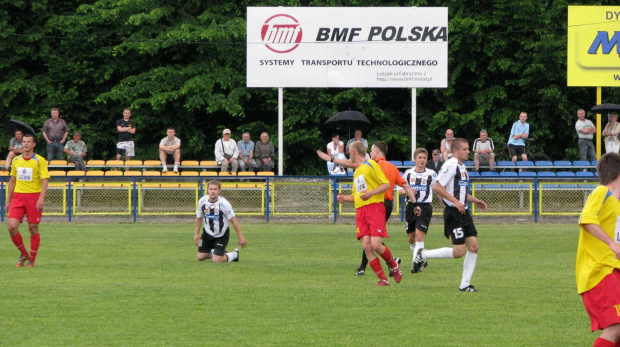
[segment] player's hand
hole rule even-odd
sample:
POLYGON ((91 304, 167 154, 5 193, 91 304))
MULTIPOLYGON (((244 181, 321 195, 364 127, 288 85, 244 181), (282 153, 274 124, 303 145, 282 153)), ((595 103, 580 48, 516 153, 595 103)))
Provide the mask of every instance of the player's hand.
POLYGON ((459 201, 458 200, 455 204, 455 206, 459 211, 461 214, 465 214, 466 209, 464 204, 459 201))
POLYGON ((238 243, 242 248, 246 248, 247 244, 247 242, 245 238, 244 237, 240 237, 238 243))
POLYGON ((43 199, 39 199, 36 204, 36 209, 39 211, 43 211, 44 205, 44 201, 43 199))
POLYGON ((199 246, 199 242, 201 238, 200 235, 195 235, 194 238, 195 246, 197 247, 199 246))
POLYGON ((475 205, 479 208, 481 208, 485 213, 487 209, 487 203, 482 200, 478 200, 480 201, 475 202, 475 205))
POLYGON ((416 216, 420 216, 421 214, 421 210, 420 206, 416 206, 414 209, 414 213, 416 216))
POLYGON ((320 150, 317 150, 317 155, 322 159, 326 161, 330 161, 331 160, 331 156, 330 156, 326 153, 320 150))
POLYGON ((365 201, 371 198, 372 196, 372 194, 369 194, 369 191, 364 191, 363 194, 360 195, 360 198, 364 201, 365 201))
POLYGON ((341 203, 345 202, 344 195, 341 193, 337 195, 337 200, 340 204, 341 203))

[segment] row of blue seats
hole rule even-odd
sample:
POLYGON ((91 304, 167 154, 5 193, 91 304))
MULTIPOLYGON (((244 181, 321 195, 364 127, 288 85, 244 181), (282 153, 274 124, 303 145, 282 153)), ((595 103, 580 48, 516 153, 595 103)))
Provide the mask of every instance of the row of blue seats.
MULTIPOLYGON (((588 167, 597 165, 597 161, 583 161, 579 160, 575 161, 561 160, 555 161, 517 161, 516 164, 511 161, 500 161, 496 162, 496 166, 506 167, 515 166, 529 166, 552 167, 573 167, 571 166, 582 167, 586 166, 588 167)), ((389 160, 389 162, 398 167, 411 167, 415 166, 415 162, 411 161, 405 161, 389 160)), ((474 161, 464 161, 464 165, 474 167, 474 161)))
POLYGON ((554 178, 558 177, 563 178, 569 177, 586 178, 591 178, 598 177, 598 172, 588 172, 590 171, 583 172, 561 171, 557 172, 543 171, 539 172, 525 171, 519 173, 510 171, 497 173, 492 171, 487 173, 486 171, 481 173, 475 172, 469 172, 470 177, 480 177, 484 178, 503 177, 539 178, 554 178))
MULTIPOLYGON (((531 185, 511 184, 485 184, 476 184, 474 189, 480 190, 478 189, 505 190, 518 190, 529 189, 531 185)), ((561 189, 569 189, 573 190, 578 189, 587 190, 594 189, 598 186, 595 184, 582 184, 578 185, 574 184, 544 184, 542 188, 543 190, 547 190, 552 189, 552 190, 561 189)))

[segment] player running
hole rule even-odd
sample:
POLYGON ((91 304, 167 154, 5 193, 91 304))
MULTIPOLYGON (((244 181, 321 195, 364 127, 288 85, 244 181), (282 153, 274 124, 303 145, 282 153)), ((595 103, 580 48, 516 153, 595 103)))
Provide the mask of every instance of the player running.
POLYGON ((459 290, 465 292, 478 292, 470 282, 476 265, 478 249, 477 232, 467 205, 468 200, 486 212, 487 204, 483 201, 472 196, 469 192, 469 176, 463 163, 468 157, 470 152, 467 140, 461 138, 453 139, 452 148, 453 157, 445 162, 434 186, 433 190, 441 197, 444 204, 444 235, 451 240, 453 248, 448 247, 430 250, 419 249, 414 260, 414 271, 418 272, 428 258, 459 258, 465 256, 463 264, 463 274, 459 290))
POLYGON ((210 259, 215 263, 239 261, 239 250, 237 249, 230 253, 226 253, 226 249, 229 239, 229 221, 233 226, 238 236, 238 244, 243 248, 247 247, 247 242, 244 237, 231 205, 228 200, 220 196, 221 190, 221 182, 214 180, 207 182, 207 187, 208 194, 199 200, 196 215, 194 242, 198 248, 197 257, 199 261, 210 259), (199 234, 202 228, 202 236, 199 234))
MULTIPOLYGON (((432 216, 433 210, 431 205, 433 197, 432 191, 437 179, 437 175, 434 170, 426 168, 428 153, 425 148, 418 148, 414 152, 415 167, 407 170, 403 175, 410 188, 416 191, 416 200, 406 199, 406 219, 405 228, 412 253, 412 260, 411 273, 416 273, 421 271, 429 265, 425 260, 417 270, 414 264, 415 257, 419 249, 424 249, 424 239, 429 227, 432 216)), ((399 194, 405 194, 404 190, 399 187, 399 194)))

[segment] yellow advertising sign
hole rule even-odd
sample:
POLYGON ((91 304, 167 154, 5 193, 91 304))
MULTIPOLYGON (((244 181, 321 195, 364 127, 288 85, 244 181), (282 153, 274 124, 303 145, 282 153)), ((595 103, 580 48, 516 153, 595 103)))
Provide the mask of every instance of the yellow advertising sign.
POLYGON ((567 57, 567 86, 610 86, 615 87, 620 86, 620 6, 568 6, 568 34, 567 57))

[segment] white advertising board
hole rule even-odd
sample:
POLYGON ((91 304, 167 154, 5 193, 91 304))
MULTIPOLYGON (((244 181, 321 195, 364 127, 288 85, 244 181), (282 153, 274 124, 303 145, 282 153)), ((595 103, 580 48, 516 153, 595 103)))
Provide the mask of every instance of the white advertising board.
POLYGON ((350 88, 354 87, 385 88, 447 88, 448 66, 448 9, 444 7, 375 7, 371 8, 325 7, 247 7, 247 87, 283 87, 350 88))

